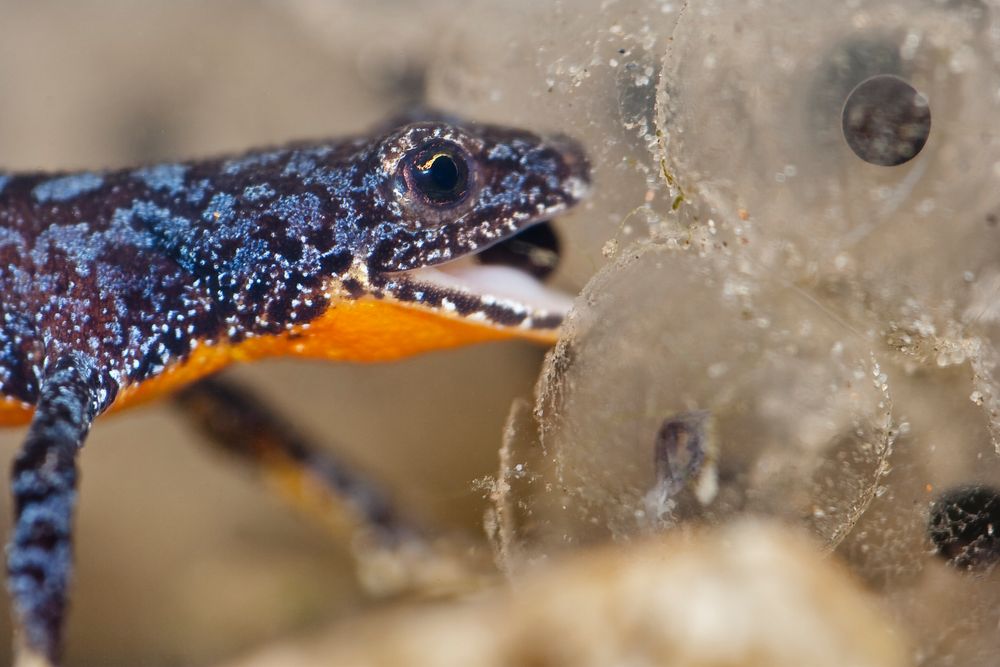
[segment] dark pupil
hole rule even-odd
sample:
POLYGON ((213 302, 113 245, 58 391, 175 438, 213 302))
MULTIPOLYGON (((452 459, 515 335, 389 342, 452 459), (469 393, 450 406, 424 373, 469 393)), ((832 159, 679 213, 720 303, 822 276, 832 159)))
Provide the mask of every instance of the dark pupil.
POLYGON ((414 169, 415 183, 422 193, 430 199, 436 202, 444 202, 452 200, 463 191, 464 183, 464 175, 462 169, 453 157, 445 153, 436 153, 416 164, 414 169))

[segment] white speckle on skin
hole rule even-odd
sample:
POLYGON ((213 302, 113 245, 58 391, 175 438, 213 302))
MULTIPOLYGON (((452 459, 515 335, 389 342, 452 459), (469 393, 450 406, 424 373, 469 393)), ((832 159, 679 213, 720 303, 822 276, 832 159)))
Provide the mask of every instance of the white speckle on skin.
POLYGON ((60 202, 69 200, 97 189, 105 182, 102 175, 90 172, 83 173, 53 178, 40 183, 33 188, 32 195, 39 202, 44 203, 53 201, 60 202))

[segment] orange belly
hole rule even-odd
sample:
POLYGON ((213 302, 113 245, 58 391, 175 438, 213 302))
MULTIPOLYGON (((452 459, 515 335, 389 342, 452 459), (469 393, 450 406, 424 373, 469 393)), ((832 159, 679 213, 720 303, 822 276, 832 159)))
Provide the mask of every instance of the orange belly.
MULTIPOLYGON (((158 398, 236 362, 279 356, 292 356, 362 362, 389 361, 427 351, 450 348, 479 342, 517 338, 551 345, 557 339, 554 331, 497 327, 413 306, 369 298, 340 302, 309 324, 281 334, 251 338, 235 344, 224 342, 197 347, 184 361, 168 367, 161 373, 143 382, 122 388, 110 410, 117 411, 158 398)), ((0 426, 22 425, 30 421, 34 406, 4 397, 0 402, 0 426)))

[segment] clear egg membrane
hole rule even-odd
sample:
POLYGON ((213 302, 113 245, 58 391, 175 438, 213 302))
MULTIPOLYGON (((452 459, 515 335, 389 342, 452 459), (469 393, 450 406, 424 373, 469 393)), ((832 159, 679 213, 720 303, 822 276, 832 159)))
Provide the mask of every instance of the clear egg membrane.
POLYGON ((836 552, 897 616, 913 638, 920 664, 992 665, 1000 646, 996 629, 1000 620, 1000 538, 990 526, 1000 524, 1000 459, 993 448, 988 416, 969 389, 970 369, 965 365, 945 369, 929 368, 906 373, 897 368, 891 372, 895 416, 900 430, 890 460, 891 465, 872 503, 853 530, 839 546, 836 552))
POLYGON ((664 244, 641 243, 594 279, 579 301, 563 341, 549 359, 539 385, 535 415, 538 425, 539 469, 530 491, 534 522, 544 521, 551 546, 623 538, 666 529, 686 521, 720 522, 743 512, 778 516, 803 525, 831 547, 843 538, 873 497, 889 451, 889 399, 882 375, 863 339, 795 288, 758 282, 754 276, 740 271, 721 252, 712 257, 664 244))
POLYGON ((994 121, 1000 111, 1000 45, 995 2, 877 1, 839 2, 704 0, 687 4, 664 56, 658 123, 667 140, 664 156, 677 177, 724 215, 745 211, 753 222, 759 256, 767 257, 773 245, 791 246, 802 263, 787 267, 775 261, 774 270, 813 271, 820 280, 861 282, 876 305, 870 313, 887 321, 896 316, 905 298, 929 308, 948 303, 947 316, 960 321, 971 303, 996 300, 1000 233, 995 220, 1000 197, 1000 129, 994 121))

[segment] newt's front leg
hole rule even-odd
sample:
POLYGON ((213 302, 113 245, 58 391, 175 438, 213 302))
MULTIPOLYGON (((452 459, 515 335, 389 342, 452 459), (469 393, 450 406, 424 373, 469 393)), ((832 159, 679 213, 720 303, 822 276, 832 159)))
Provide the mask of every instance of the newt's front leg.
POLYGON ((16 619, 22 634, 23 656, 54 665, 59 659, 62 630, 67 610, 68 591, 72 570, 72 516, 76 501, 77 470, 76 458, 93 420, 107 403, 107 392, 102 390, 99 372, 92 361, 81 355, 68 355, 51 365, 40 387, 40 394, 26 440, 13 465, 12 486, 15 503, 15 527, 7 551, 8 586, 13 600, 16 619))

